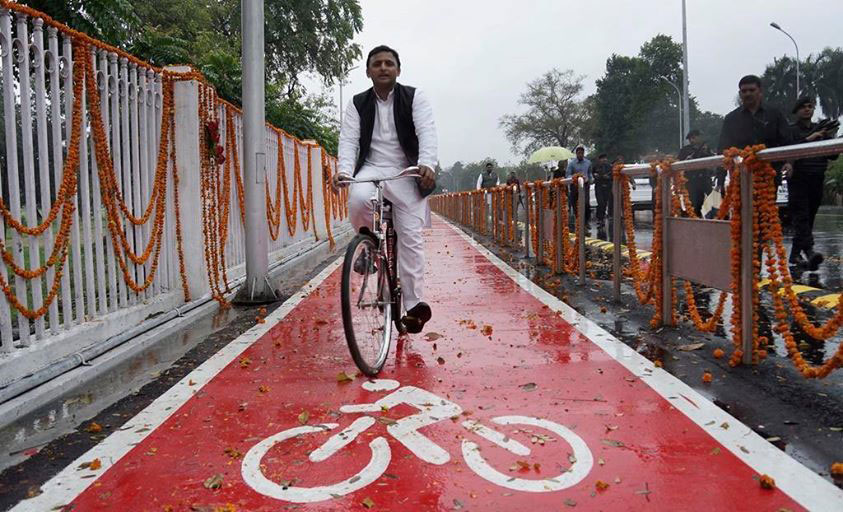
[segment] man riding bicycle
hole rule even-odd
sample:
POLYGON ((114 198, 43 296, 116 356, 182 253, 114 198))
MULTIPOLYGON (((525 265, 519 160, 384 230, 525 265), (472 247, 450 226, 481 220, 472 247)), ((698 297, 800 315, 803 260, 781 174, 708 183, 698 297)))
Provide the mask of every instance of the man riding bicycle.
MULTIPOLYGON (((434 166, 437 160, 437 136, 431 107, 422 91, 396 82, 400 72, 400 61, 397 51, 382 45, 371 50, 367 56, 366 74, 372 81, 373 87, 353 97, 346 109, 339 140, 339 171, 332 181, 335 187, 339 186, 340 175, 353 176, 359 180, 393 177, 410 165, 417 165, 421 176, 417 181, 406 179, 384 182, 384 197, 392 203, 394 224, 397 235, 398 251, 398 263, 404 306, 407 313, 401 320, 409 333, 419 333, 432 315, 430 307, 423 300, 424 251, 422 229, 430 226, 430 209, 426 198, 435 188, 434 166)), ((371 200, 376 192, 375 184, 369 182, 352 184, 349 195, 349 210, 351 223, 357 231, 370 228, 373 214, 371 200)))

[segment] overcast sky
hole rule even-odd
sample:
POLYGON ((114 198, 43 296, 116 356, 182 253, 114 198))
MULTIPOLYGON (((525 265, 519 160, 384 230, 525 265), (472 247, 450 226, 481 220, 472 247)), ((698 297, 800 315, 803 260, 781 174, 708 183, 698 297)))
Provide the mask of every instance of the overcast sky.
MULTIPOLYGON (((497 123, 502 114, 519 112, 518 98, 526 83, 554 67, 584 75, 584 96, 595 92, 595 81, 604 74, 606 59, 613 53, 635 56, 643 43, 662 32, 682 43, 681 0, 575 0, 401 0, 396 2, 381 0, 361 0, 365 27, 355 40, 361 45, 364 57, 377 44, 386 44, 398 50, 403 65, 399 82, 424 89, 432 102, 439 134, 439 157, 443 166, 491 157, 502 163, 519 161, 497 123)), ((793 42, 768 24, 775 20, 796 39, 802 59, 828 46, 843 47, 840 25, 843 21, 843 0, 687 0, 690 91, 703 109, 723 114, 734 108, 738 78, 748 73, 761 74, 774 57, 794 54, 793 42)), ((352 94, 370 87, 361 59, 343 90, 345 103, 352 94)))

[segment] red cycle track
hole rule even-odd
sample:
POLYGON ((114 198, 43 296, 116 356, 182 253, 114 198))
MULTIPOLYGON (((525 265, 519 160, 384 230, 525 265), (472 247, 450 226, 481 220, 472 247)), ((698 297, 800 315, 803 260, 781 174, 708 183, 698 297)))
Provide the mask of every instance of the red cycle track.
POLYGON ((304 434, 275 444, 260 459, 260 473, 280 487, 315 487, 354 479, 373 457, 370 443, 379 436, 387 440, 391 459, 384 473, 360 490, 305 504, 264 496, 243 480, 244 456, 262 440, 288 429, 335 422, 341 430, 365 414, 339 412, 342 405, 376 402, 390 391, 366 391, 361 376, 348 383, 337 380, 339 371, 354 374, 343 333, 339 304, 340 271, 336 264, 268 318, 188 376, 131 422, 42 487, 44 494, 22 502, 13 510, 48 510, 68 503, 73 511, 235 510, 240 511, 319 510, 437 511, 442 510, 510 511, 579 510, 829 510, 843 502, 840 491, 752 433, 748 428, 560 302, 532 285, 439 218, 427 237, 426 293, 435 314, 424 335, 417 335, 394 346, 381 377, 427 391, 461 407, 462 412, 418 431, 446 451, 450 458, 444 465, 424 462, 387 431, 389 424, 419 411, 405 404, 368 413, 378 420, 344 448, 322 462, 310 462, 308 455, 339 430, 304 434), (476 442, 484 459, 510 481, 546 479, 549 488, 562 475, 586 471, 578 482, 560 490, 521 491, 492 483, 468 467, 461 446, 464 439, 476 442), (587 445, 591 463, 563 437, 536 425, 499 425, 493 418, 514 415, 547 419, 570 430, 587 445), (529 448, 529 455, 514 455, 461 426, 465 420, 476 420, 529 448), (772 475, 779 487, 762 490, 757 478, 762 472, 772 475), (98 470, 76 468, 96 458, 103 464, 98 470), (220 488, 205 488, 207 479, 221 474, 220 488))

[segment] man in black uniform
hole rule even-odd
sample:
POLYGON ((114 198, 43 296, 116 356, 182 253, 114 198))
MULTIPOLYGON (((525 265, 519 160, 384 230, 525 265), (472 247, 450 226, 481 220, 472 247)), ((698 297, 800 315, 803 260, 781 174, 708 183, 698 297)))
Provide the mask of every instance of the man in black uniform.
POLYGON ((613 214, 613 200, 612 185, 613 181, 612 166, 608 161, 607 154, 603 153, 598 156, 597 163, 593 168, 593 175, 595 183, 595 192, 597 204, 597 209, 596 216, 599 224, 603 224, 607 208, 610 218, 613 214))
MULTIPOLYGON (((825 156, 801 159, 794 162, 792 172, 787 174, 788 194, 788 206, 792 220, 794 233, 789 261, 793 265, 806 266, 812 271, 817 269, 824 259, 822 254, 813 251, 813 240, 812 233, 814 221, 822 199, 824 179, 829 160, 834 157, 825 156), (806 260, 802 260, 800 253, 804 253, 806 260)), ((813 98, 803 97, 798 100, 792 111, 797 117, 797 121, 792 127, 792 136, 795 143, 804 143, 833 138, 837 130, 836 126, 830 129, 823 129, 812 121, 815 106, 813 98)))
MULTIPOLYGON (((684 172, 687 182, 687 188, 693 208, 698 218, 701 217, 701 208, 706 197, 712 190, 712 174, 706 170, 695 170, 684 172)), ((704 142, 699 130, 695 129, 689 132, 686 138, 690 143, 682 147, 678 155, 678 161, 694 159, 712 156, 712 152, 704 142)))
MULTIPOLYGON (((739 80, 739 92, 742 105, 726 115, 721 130, 718 148, 720 153, 732 147, 742 149, 749 145, 764 144, 769 148, 791 144, 791 130, 783 114, 776 109, 762 104, 763 92, 760 78, 754 75, 747 75, 739 80)), ((773 164, 777 171, 777 184, 781 181, 781 173, 788 173, 792 168, 791 164, 778 162, 773 164)), ((721 170, 718 174, 717 181, 718 187, 722 188, 725 182, 726 172, 721 170)))

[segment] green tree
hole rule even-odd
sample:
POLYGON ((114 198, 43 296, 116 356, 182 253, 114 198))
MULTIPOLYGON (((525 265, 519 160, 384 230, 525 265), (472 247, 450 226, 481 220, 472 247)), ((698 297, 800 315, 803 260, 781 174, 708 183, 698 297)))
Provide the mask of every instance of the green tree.
MULTIPOLYGON (((839 118, 843 112, 843 48, 825 48, 821 53, 809 55, 804 61, 800 61, 800 87, 799 96, 808 96, 815 99, 826 117, 839 118)), ((769 64, 761 77, 764 90, 765 102, 789 115, 792 107, 797 98, 796 89, 796 61, 788 56, 773 59, 773 63, 769 64)))
MULTIPOLYGON (((605 74, 596 82, 597 92, 585 101, 590 118, 586 123, 597 152, 606 152, 612 157, 623 154, 627 161, 633 161, 645 155, 658 152, 676 154, 680 146, 679 127, 679 96, 671 83, 678 87, 681 76, 681 46, 666 35, 658 35, 643 44, 637 56, 612 55, 607 61, 605 74)), ((710 144, 716 143, 723 118, 713 113, 699 111, 695 98, 690 97, 690 115, 692 126, 701 130, 710 144)))
POLYGON ((555 146, 570 147, 581 140, 585 118, 585 113, 582 103, 578 98, 582 91, 583 76, 576 76, 572 70, 562 71, 555 68, 538 78, 528 83, 526 92, 521 94, 518 103, 527 108, 523 114, 508 114, 501 117, 498 125, 504 129, 507 138, 512 145, 513 151, 527 155, 544 146, 555 146))
MULTIPOLYGON (((35 0, 23 0, 29 5, 74 28, 125 50, 155 65, 188 64, 200 70, 222 98, 240 105, 242 84, 240 0, 35 0)), ((337 127, 328 114, 330 102, 319 96, 308 96, 297 79, 303 73, 316 73, 327 84, 334 83, 360 54, 360 48, 352 39, 362 28, 362 12, 357 0, 265 0, 266 101, 266 119, 300 138, 313 138, 331 151, 336 152, 337 127)))
POLYGON ((813 60, 816 68, 816 76, 814 86, 819 98, 819 103, 824 114, 831 118, 836 119, 843 115, 843 48, 826 48, 813 60))
POLYGON ((138 32, 142 25, 141 19, 137 15, 132 1, 128 0, 18 0, 23 4, 48 14, 54 19, 84 33, 118 47, 125 47, 138 32))

